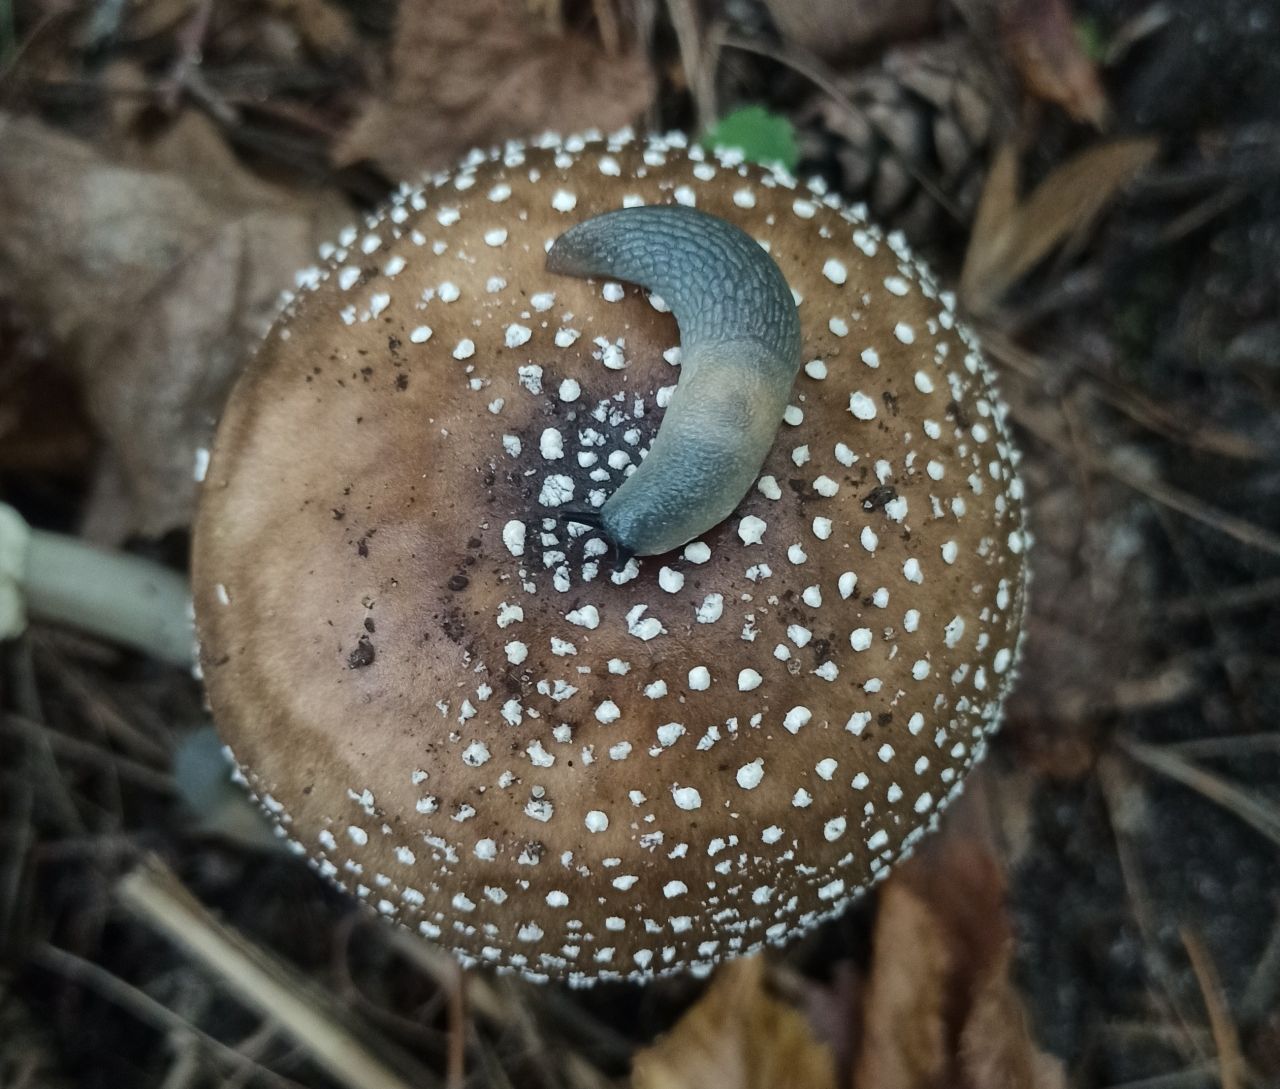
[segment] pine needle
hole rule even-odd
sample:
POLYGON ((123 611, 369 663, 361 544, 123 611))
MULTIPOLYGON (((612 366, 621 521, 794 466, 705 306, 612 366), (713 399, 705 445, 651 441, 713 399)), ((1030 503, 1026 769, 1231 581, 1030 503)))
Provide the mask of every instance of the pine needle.
POLYGON ((124 878, 118 887, 118 897, 127 909, 202 964, 248 1006, 277 1024, 335 1079, 353 1089, 411 1089, 382 1060, 365 1048, 343 1024, 309 999, 307 982, 215 919, 159 860, 153 858, 124 878))
POLYGON ((1206 948, 1197 935, 1185 928, 1180 933, 1204 1000, 1218 1056, 1218 1073, 1222 1089, 1243 1089, 1245 1065, 1237 1028, 1231 1017, 1216 968, 1206 948))
POLYGON ((1252 796, 1240 786, 1223 777, 1205 770, 1182 754, 1167 747, 1127 740, 1121 742, 1121 746, 1128 755, 1147 768, 1189 787, 1227 810, 1280 846, 1280 808, 1252 796))
POLYGON ((1058 247, 1089 230, 1120 190, 1154 159, 1160 145, 1152 138, 1113 141, 1088 149, 1056 168, 1023 200, 1018 195, 1020 173, 1015 145, 1007 144, 998 151, 984 187, 962 273, 960 291, 963 302, 973 314, 989 314, 1008 290, 1058 247))

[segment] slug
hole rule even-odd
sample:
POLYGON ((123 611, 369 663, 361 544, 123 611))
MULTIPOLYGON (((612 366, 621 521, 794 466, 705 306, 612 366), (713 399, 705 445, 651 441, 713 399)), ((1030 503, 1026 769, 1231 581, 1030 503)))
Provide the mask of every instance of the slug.
POLYGON ((749 234, 723 219, 683 206, 644 206, 605 213, 579 223, 560 236, 548 251, 547 270, 577 277, 604 276, 635 283, 659 295, 670 307, 678 323, 681 342, 681 376, 647 457, 598 510, 564 511, 565 519, 598 526, 624 562, 631 556, 659 555, 685 544, 727 518, 754 482, 778 432, 800 362, 800 328, 792 292, 776 263, 749 234))

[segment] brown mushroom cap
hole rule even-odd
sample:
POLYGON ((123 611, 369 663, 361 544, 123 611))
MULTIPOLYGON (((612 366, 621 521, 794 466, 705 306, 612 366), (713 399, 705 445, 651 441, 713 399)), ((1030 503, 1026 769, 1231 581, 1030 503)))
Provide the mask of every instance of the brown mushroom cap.
POLYGON ((635 142, 625 136, 476 155, 455 173, 401 193, 379 217, 343 235, 327 269, 313 273, 233 392, 208 470, 195 540, 196 603, 205 676, 217 723, 254 792, 322 872, 391 917, 475 960, 580 982, 696 968, 786 938, 843 908, 931 827, 984 747, 1013 676, 1024 596, 1022 499, 1002 409, 976 348, 935 283, 903 247, 821 190, 688 148, 681 137, 635 142), (553 520, 565 499, 603 501, 644 454, 678 373, 674 320, 637 288, 556 277, 544 269, 546 246, 575 221, 628 203, 686 202, 741 225, 770 249, 798 298, 806 362, 763 476, 733 517, 681 552, 632 563, 619 576, 591 531, 553 520))

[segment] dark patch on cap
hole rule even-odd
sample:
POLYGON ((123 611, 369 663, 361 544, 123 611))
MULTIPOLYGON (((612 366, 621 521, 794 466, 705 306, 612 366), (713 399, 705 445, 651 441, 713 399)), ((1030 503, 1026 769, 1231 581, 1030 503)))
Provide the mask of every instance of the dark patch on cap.
POLYGON ((947 415, 952 418, 959 427, 968 431, 971 426, 971 420, 964 406, 955 400, 947 402, 946 411, 947 415))
POLYGON ((459 610, 451 609, 446 613, 441 625, 443 631, 451 641, 460 644, 465 633, 465 622, 459 610))
POLYGON ((376 657, 376 652, 367 634, 361 636, 356 646, 348 656, 348 668, 353 669, 365 668, 373 664, 376 657))
POLYGON ((898 493, 892 485, 880 485, 870 491, 862 500, 863 509, 867 511, 882 510, 891 502, 898 498, 898 493))

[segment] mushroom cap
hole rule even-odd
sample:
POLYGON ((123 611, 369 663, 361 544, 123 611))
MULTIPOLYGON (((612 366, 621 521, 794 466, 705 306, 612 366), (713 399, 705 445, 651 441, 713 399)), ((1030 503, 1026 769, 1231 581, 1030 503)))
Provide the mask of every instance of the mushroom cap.
POLYGON ((789 937, 842 909, 934 824, 994 730, 1015 669, 1025 585, 1022 494, 1002 407, 973 339, 953 315, 953 303, 895 236, 885 236, 830 194, 668 137, 637 141, 624 134, 607 141, 572 139, 473 155, 460 169, 399 193, 379 215, 343 235, 324 268, 311 271, 233 392, 208 467, 193 549, 202 665, 216 722, 253 792, 321 872, 387 915, 473 960, 578 983, 696 969, 789 937), (678 374, 677 327, 664 305, 633 287, 556 277, 544 269, 546 247, 569 225, 610 208, 676 200, 738 223, 770 249, 798 298, 806 361, 763 475, 731 518, 680 552, 631 563, 618 574, 590 529, 554 519, 564 501, 602 503, 644 454, 678 374))

